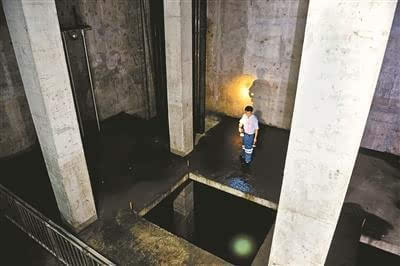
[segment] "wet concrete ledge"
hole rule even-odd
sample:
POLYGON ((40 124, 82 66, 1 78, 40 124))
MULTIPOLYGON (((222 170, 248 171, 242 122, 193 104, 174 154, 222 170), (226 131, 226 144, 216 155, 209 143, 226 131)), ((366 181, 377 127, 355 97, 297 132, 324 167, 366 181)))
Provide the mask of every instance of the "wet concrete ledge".
POLYGON ((390 243, 383 240, 378 240, 368 236, 362 235, 360 239, 360 242, 371 246, 382 250, 396 255, 400 256, 400 246, 399 246, 396 244, 390 243))
POLYGON ((256 203, 268 208, 275 210, 277 210, 278 204, 274 202, 253 195, 231 187, 231 186, 219 183, 211 179, 209 179, 199 174, 195 173, 189 173, 189 178, 194 181, 204 184, 217 189, 239 197, 256 203))
MULTIPOLYGON (((200 140, 194 151, 190 156, 189 178, 193 180, 259 204, 277 210, 282 180, 289 133, 288 131, 262 125, 253 162, 249 169, 243 169, 240 165, 238 156, 241 148, 241 142, 237 132, 237 119, 222 117, 220 123, 205 134, 200 140)), ((368 215, 366 225, 372 217, 369 230, 373 229, 372 235, 364 230, 359 242, 364 243, 396 255, 400 255, 400 207, 396 206, 396 202, 400 202, 400 166, 385 154, 361 149, 356 162, 346 197, 345 202, 359 204, 364 212, 368 215)))
POLYGON ((171 187, 170 188, 168 191, 161 192, 161 193, 156 199, 151 202, 148 203, 140 209, 139 209, 135 207, 133 209, 140 215, 138 216, 143 216, 147 214, 149 211, 155 207, 164 199, 170 194, 174 191, 189 179, 189 174, 186 174, 171 187))
POLYGON ((176 236, 140 217, 127 208, 118 212, 115 218, 106 220, 99 220, 93 224, 86 230, 80 234, 80 238, 100 253, 119 265, 232 265, 225 261, 197 247, 183 239, 176 236))

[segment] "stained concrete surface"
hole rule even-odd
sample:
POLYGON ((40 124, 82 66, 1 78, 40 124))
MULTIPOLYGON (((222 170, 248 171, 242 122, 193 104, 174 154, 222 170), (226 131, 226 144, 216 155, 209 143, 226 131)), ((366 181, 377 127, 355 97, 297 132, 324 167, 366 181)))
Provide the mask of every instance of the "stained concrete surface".
POLYGON ((364 147, 375 150, 400 155, 400 121, 399 117, 400 111, 400 78, 399 80, 400 55, 398 52, 400 45, 400 6, 398 3, 397 7, 383 61, 368 119, 361 145, 364 147))
MULTIPOLYGON (((87 32, 87 44, 98 108, 99 115, 101 120, 111 117, 121 112, 140 115, 144 118, 149 108, 155 109, 155 99, 148 99, 147 93, 154 98, 154 91, 148 92, 146 86, 142 23, 139 1, 130 1, 126 0, 112 1, 57 0, 55 0, 61 28, 69 28, 84 24, 92 26, 92 30, 87 32)), ((72 56, 80 53, 79 48, 70 47, 72 56)), ((86 73, 82 71, 81 76, 77 75, 77 79, 87 80, 86 73)), ((80 56, 80 61, 84 62, 84 58, 80 56)))
POLYGON ((148 121, 136 118, 126 114, 122 113, 102 122, 102 132, 97 140, 91 140, 87 149, 87 153, 92 171, 92 177, 97 205, 101 217, 112 217, 118 209, 129 207, 131 203, 134 210, 139 213, 145 210, 161 197, 170 192, 171 188, 184 180, 187 173, 187 164, 186 160, 170 153, 167 136, 161 134, 166 131, 160 127, 161 123, 156 119, 148 121))
MULTIPOLYGON (((115 246, 108 240, 104 242, 101 251, 105 251, 106 257, 115 258, 114 247, 121 251, 121 262, 124 258, 135 264, 133 258, 139 259, 144 262, 144 256, 149 259, 149 264, 163 261, 163 257, 179 255, 182 261, 194 259, 207 262, 221 262, 220 260, 181 240, 140 218, 129 209, 131 202, 134 213, 146 212, 171 191, 175 187, 187 179, 187 161, 168 152, 167 137, 160 133, 164 131, 157 120, 145 121, 126 114, 121 114, 102 122, 102 135, 92 134, 86 141, 86 155, 99 216, 99 220, 94 226, 90 226, 83 236, 88 237, 93 230, 99 230, 98 223, 105 233, 112 236, 111 240, 117 238, 119 232, 124 235, 130 231, 124 232, 114 221, 121 215, 121 211, 125 210, 133 217, 132 224, 126 224, 125 230, 135 230, 133 237, 137 236, 136 242, 127 242, 123 245, 124 238, 115 246), (154 245, 159 245, 159 239, 166 239, 174 241, 175 245, 160 251, 154 245), (131 247, 133 243, 138 245, 133 252, 131 247), (158 234, 158 238, 151 238, 154 234, 158 234), (144 249, 148 244, 150 249, 144 249)), ((0 161, 0 168, 7 175, 1 175, 0 182, 27 202, 57 223, 62 225, 53 192, 51 188, 41 151, 37 148, 31 152, 6 160, 0 161)), ((88 243, 95 247, 99 240, 96 233, 88 243)))
MULTIPOLYGON (((362 226, 366 213, 362 210, 358 204, 349 203, 345 203, 342 209, 341 213, 330 248, 327 259, 325 263, 326 266, 335 266, 339 265, 348 266, 373 266, 377 265, 396 266, 400 264, 400 257, 395 255, 359 242, 360 236, 362 232, 362 226)), ((273 226, 266 237, 255 258, 252 264, 254 266, 268 265, 272 241, 274 226, 273 226)))
POLYGON ((32 119, 26 98, 16 59, 12 45, 8 29, 1 2, 0 3, 0 158, 10 156, 26 150, 31 147, 36 143, 36 135, 32 119))
MULTIPOLYGON (((241 148, 240 139, 237 133, 237 119, 222 116, 220 123, 205 134, 200 141, 194 153, 184 160, 166 152, 168 145, 166 137, 158 135, 160 131, 156 119, 149 123, 125 114, 122 114, 103 123, 103 135, 91 139, 89 145, 96 148, 86 152, 90 167, 93 186, 102 229, 112 231, 116 223, 112 220, 132 202, 134 210, 138 213, 151 207, 182 181, 188 171, 187 160, 189 159, 190 169, 193 173, 204 176, 211 186, 215 184, 223 184, 234 191, 245 193, 251 199, 256 197, 276 205, 278 201, 286 149, 289 132, 279 129, 262 126, 253 163, 249 169, 241 168, 238 157, 241 148)), ((399 198, 397 192, 400 174, 397 157, 362 149, 359 155, 348 192, 346 201, 360 204, 363 209, 370 217, 370 225, 366 226, 368 238, 374 245, 382 248, 382 243, 398 248, 399 235, 397 225, 398 209, 396 205, 399 198)), ((30 152, 8 160, 0 160, 2 173, 0 182, 57 223, 58 211, 39 147, 30 152)))
MULTIPOLYGON (((209 2, 207 17, 208 21, 207 42, 207 67, 206 102, 208 110, 219 112, 232 116, 240 116, 245 105, 251 102, 250 98, 242 96, 239 90, 244 89, 234 80, 247 74, 254 79, 266 80, 274 85, 274 98, 269 97, 269 101, 263 101, 259 106, 262 113, 259 118, 267 124, 283 128, 289 128, 292 114, 302 47, 308 3, 306 0, 276 1, 253 0, 243 1, 236 1, 218 0, 209 2)), ((269 95, 259 95, 265 99, 269 95)))
POLYGON ((96 222, 84 232, 80 234, 81 238, 92 247, 113 261, 120 265, 228 265, 230 264, 213 255, 189 243, 185 240, 174 235, 134 214, 128 209, 120 209, 112 219, 108 220, 103 219, 96 222))
MULTIPOLYGON (((254 0, 235 1, 231 0, 215 0, 208 3, 207 54, 207 70, 206 98, 207 110, 221 113, 239 118, 245 105, 251 103, 250 98, 241 96, 242 84, 235 82, 239 78, 248 75, 266 85, 253 103, 260 112, 260 120, 269 125, 281 128, 289 129, 293 111, 300 60, 302 55, 302 48, 309 1, 305 0, 276 1, 254 0)), ((400 129, 400 123, 398 118, 400 97, 398 71, 399 67, 400 23, 400 7, 396 11, 388 43, 361 147, 400 155, 400 129)))
MULTIPOLYGON (((251 168, 242 168, 239 161, 239 156, 241 148, 241 141, 237 129, 237 119, 222 117, 221 122, 201 138, 195 150, 190 156, 190 176, 193 180, 202 182, 236 195, 241 196, 265 206, 276 208, 278 203, 282 180, 289 132, 284 130, 265 126, 260 126, 260 133, 251 168)), ((400 210, 397 206, 400 196, 400 168, 397 156, 372 151, 364 149, 360 149, 346 196, 345 202, 359 204, 367 217, 361 241, 392 253, 400 255, 400 229, 399 225, 400 210)))
POLYGON ((190 170, 193 174, 202 176, 208 179, 242 192, 251 196, 260 198, 271 202, 278 203, 288 141, 289 136, 289 132, 284 130, 261 125, 260 128, 257 146, 254 151, 253 160, 250 168, 243 168, 240 163, 239 157, 242 147, 241 140, 239 136, 237 128, 238 120, 230 117, 222 117, 220 123, 209 131, 199 142, 195 150, 190 157, 190 170))
POLYGON ((400 210, 398 207, 398 202, 400 198, 400 166, 398 161, 398 157, 367 150, 361 150, 358 156, 353 172, 352 178, 346 195, 345 202, 350 202, 359 204, 368 215, 367 216, 361 241, 395 254, 400 255, 400 219, 400 210))

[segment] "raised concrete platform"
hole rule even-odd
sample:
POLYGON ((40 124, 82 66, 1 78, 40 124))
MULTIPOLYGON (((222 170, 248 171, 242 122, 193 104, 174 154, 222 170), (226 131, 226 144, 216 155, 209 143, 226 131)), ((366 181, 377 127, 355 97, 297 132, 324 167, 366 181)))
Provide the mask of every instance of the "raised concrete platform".
POLYGON ((81 239, 99 252, 119 265, 231 265, 219 258, 203 250, 151 223, 133 213, 128 209, 118 210, 117 215, 112 219, 98 221, 92 225, 84 232, 80 234, 81 239))
POLYGON ((359 204, 366 213, 366 220, 360 241, 394 254, 400 255, 400 211, 399 207, 400 193, 400 167, 396 157, 387 157, 380 153, 363 150, 359 153, 353 172, 351 181, 346 195, 345 202, 350 202, 359 204))
MULTIPOLYGON (((289 133, 288 131, 265 126, 261 126, 260 134, 253 162, 249 169, 242 168, 239 161, 239 155, 241 148, 241 140, 237 132, 237 119, 223 117, 220 123, 209 131, 200 140, 194 151, 190 156, 190 171, 189 178, 202 183, 257 203, 266 207, 277 209, 282 180, 289 133)), ((400 166, 397 157, 367 150, 361 149, 355 166, 345 202, 359 204, 366 218, 360 241, 394 254, 400 255, 400 166)))
POLYGON ((259 134, 257 146, 254 155, 254 159, 250 168, 243 168, 240 163, 239 156, 241 149, 241 140, 237 131, 238 120, 227 117, 223 117, 218 125, 211 129, 207 133, 199 142, 194 151, 190 156, 190 178, 194 180, 214 187, 227 192, 250 200, 270 208, 276 209, 281 187, 284 166, 289 135, 289 131, 268 127, 262 126, 259 134))

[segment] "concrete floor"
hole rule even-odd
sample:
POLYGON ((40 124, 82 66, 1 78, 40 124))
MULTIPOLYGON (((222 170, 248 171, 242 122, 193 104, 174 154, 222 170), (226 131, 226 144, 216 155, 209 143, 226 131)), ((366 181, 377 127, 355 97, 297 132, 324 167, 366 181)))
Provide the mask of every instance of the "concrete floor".
POLYGON ((276 209, 281 187, 284 166, 289 135, 288 131, 275 128, 262 126, 259 134, 257 146, 254 152, 254 159, 250 168, 243 168, 240 163, 239 156, 241 149, 241 139, 237 131, 238 120, 227 117, 222 117, 220 123, 209 131, 199 142, 195 150, 190 156, 190 166, 191 178, 199 182, 207 184, 238 196, 245 197, 250 200, 270 208, 276 209))
MULTIPOLYGON (((186 160, 172 154, 168 151, 168 145, 157 120, 145 121, 125 114, 121 114, 103 122, 101 135, 91 133, 84 143, 99 220, 85 230, 78 236, 108 258, 120 265, 154 265, 165 264, 169 261, 186 264, 195 261, 206 264, 228 264, 217 257, 164 230, 140 217, 147 212, 177 187, 188 179, 188 164, 186 160)), ((1 169, 8 175, 1 175, 0 182, 55 222, 62 225, 57 207, 40 149, 37 145, 31 151, 0 162, 1 169)), ((30 246, 34 250, 38 248, 34 243, 30 246)))
MULTIPOLYGON (((203 183, 258 203, 264 206, 276 209, 278 205, 289 135, 288 131, 261 125, 260 135, 251 168, 242 168, 239 162, 239 155, 241 148, 241 140, 237 131, 237 119, 223 117, 220 123, 212 129, 200 140, 198 145, 190 157, 190 178, 203 183)), ((345 202, 354 204, 366 221, 362 230, 361 242, 369 244, 385 251, 400 255, 400 226, 396 226, 400 223, 400 166, 398 157, 364 149, 360 149, 346 197, 345 202)))
MULTIPOLYGON (((102 134, 85 141, 86 151, 96 203, 100 219, 81 234, 82 238, 99 251, 116 262, 133 262, 147 265, 165 263, 167 259, 177 258, 176 262, 185 263, 196 261, 207 263, 227 263, 154 225, 140 218, 173 190, 189 178, 273 209, 277 208, 289 135, 288 131, 262 126, 252 165, 247 169, 242 168, 239 161, 241 145, 237 130, 237 119, 223 117, 219 123, 200 138, 194 152, 183 159, 169 153, 167 139, 156 120, 147 122, 123 114, 103 122, 102 134)), ((361 241, 400 255, 400 229, 397 225, 400 216, 398 191, 400 187, 400 170, 396 158, 371 151, 361 150, 359 154, 345 202, 358 204, 360 211, 367 218, 361 241)), ((58 222, 58 212, 40 151, 35 149, 28 153, 0 162, 1 169, 6 169, 7 175, 2 175, 0 182, 49 217, 58 222)))

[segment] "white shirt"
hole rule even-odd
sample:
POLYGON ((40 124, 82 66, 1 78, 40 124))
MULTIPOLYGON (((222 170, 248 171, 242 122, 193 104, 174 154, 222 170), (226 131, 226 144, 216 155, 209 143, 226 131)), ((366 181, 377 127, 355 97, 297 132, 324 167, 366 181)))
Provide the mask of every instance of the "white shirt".
POLYGON ((245 113, 240 120, 239 123, 242 124, 243 124, 244 129, 244 133, 252 135, 253 134, 255 134, 255 132, 258 128, 259 130, 258 120, 256 116, 252 114, 249 118, 245 113))

